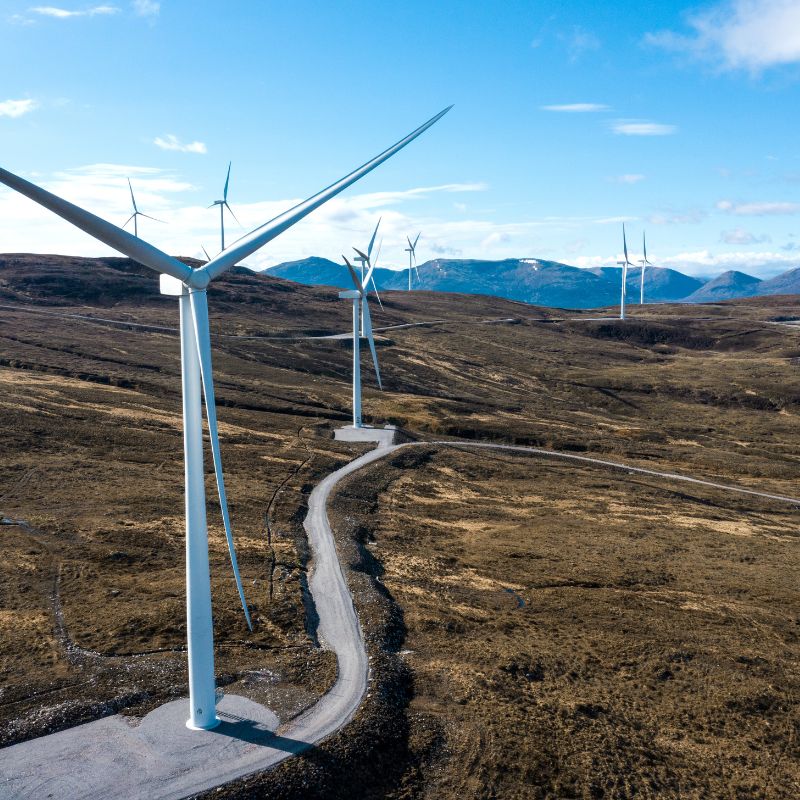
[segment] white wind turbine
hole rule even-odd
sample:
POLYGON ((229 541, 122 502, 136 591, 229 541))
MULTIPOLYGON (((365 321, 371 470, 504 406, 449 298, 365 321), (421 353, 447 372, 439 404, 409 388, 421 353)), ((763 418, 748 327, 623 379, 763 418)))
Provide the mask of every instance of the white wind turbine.
POLYGON ((220 456, 211 359, 210 336, 206 290, 210 283, 379 165, 415 139, 449 111, 450 106, 385 151, 335 183, 242 237, 230 248, 196 270, 124 230, 0 167, 0 182, 28 197, 119 252, 160 273, 162 293, 179 296, 185 472, 187 625, 190 713, 187 726, 194 729, 210 729, 216 725, 213 634, 204 473, 201 393, 204 394, 212 454, 221 510, 237 588, 248 624, 250 619, 238 571, 229 520, 220 456))
POLYGON ((125 228, 133 219, 134 225, 134 236, 138 237, 138 217, 141 216, 157 222, 162 222, 162 221, 145 214, 139 211, 135 199, 130 179, 128 178, 128 182, 132 201, 133 213, 124 224, 122 227, 125 228))
POLYGON ((409 247, 404 250, 409 253, 408 287, 410 292, 412 288, 412 264, 414 270, 416 270, 418 282, 420 278, 416 262, 416 256, 415 249, 422 232, 419 232, 413 244, 408 236, 407 240, 409 247))
POLYGON ((373 335, 366 288, 374 270, 374 266, 370 267, 367 273, 366 281, 362 283, 349 261, 343 256, 351 276, 355 289, 340 292, 339 297, 343 299, 351 299, 353 303, 353 428, 362 428, 361 399, 361 380, 360 341, 361 335, 366 336, 370 347, 379 388, 382 388, 377 356, 373 335), (359 304, 361 308, 361 323, 363 332, 359 331, 359 304))
POLYGON ((634 266, 632 262, 629 261, 626 238, 625 225, 623 222, 623 234, 624 256, 624 260, 616 262, 622 267, 620 315, 620 319, 624 321, 625 317, 626 286, 628 266, 634 266))
POLYGON ((241 225, 229 205, 227 199, 231 168, 232 162, 229 162, 226 179, 224 186, 223 198, 212 203, 209 207, 219 206, 220 210, 221 240, 221 251, 224 251, 225 247, 224 211, 226 208, 237 223, 241 225))
MULTIPOLYGON (((365 283, 364 279, 365 271, 365 265, 369 272, 374 290, 379 303, 383 309, 383 307, 376 285, 373 272, 370 268, 373 264, 371 256, 377 233, 381 221, 380 217, 379 219, 368 246, 366 254, 362 251, 354 247, 353 248, 357 255, 353 260, 360 264, 361 270, 361 282, 368 290, 369 278, 365 283)), ((362 308, 361 321, 361 332, 364 336, 364 313, 362 308)), ((374 264, 376 265, 380 252, 381 246, 379 245, 374 264)))
POLYGON ((644 304, 644 290, 645 272, 646 266, 655 266, 647 259, 646 246, 646 237, 643 231, 643 258, 639 262, 641 265, 640 300, 640 304, 644 304))

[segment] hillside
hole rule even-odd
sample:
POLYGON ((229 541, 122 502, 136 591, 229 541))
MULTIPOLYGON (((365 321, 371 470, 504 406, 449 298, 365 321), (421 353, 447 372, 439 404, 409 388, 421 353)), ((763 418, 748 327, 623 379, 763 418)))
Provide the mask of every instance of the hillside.
POLYGON ((761 294, 762 280, 738 271, 727 271, 713 279, 685 298, 685 302, 713 302, 753 296, 761 294))
MULTIPOLYGON (((443 798, 520 796, 520 786, 542 797, 793 797, 798 775, 793 725, 798 692, 797 508, 701 487, 540 457, 469 452, 432 445, 399 452, 353 477, 328 506, 342 560, 370 650, 371 690, 353 722, 302 758, 213 795, 222 798, 443 798)), ((183 474, 177 302, 159 295, 156 276, 128 260, 21 255, 0 256, 0 392, 4 454, 0 466, 0 666, 4 679, 0 741, 7 743, 120 709, 134 715, 185 693, 183 474)), ((795 298, 770 297, 706 306, 653 305, 623 323, 591 312, 558 312, 487 295, 387 291, 372 312, 385 391, 378 391, 364 353, 364 410, 368 423, 394 422, 419 441, 478 440, 523 444, 688 474, 789 495, 797 494, 800 331, 773 323, 796 313, 795 298)), ((314 608, 307 605, 307 548, 302 523, 311 487, 363 448, 333 441, 332 429, 350 420, 352 350, 348 340, 290 338, 307 333, 349 331, 351 308, 334 291, 240 270, 217 282, 208 294, 222 455, 240 566, 256 631, 247 632, 232 583, 218 507, 209 496, 210 550, 219 686, 267 705, 285 722, 325 693, 337 668, 315 639, 314 608)))
MULTIPOLYGON (((648 267, 645 273, 645 303, 673 302, 682 301, 690 294, 704 286, 702 281, 670 268, 648 267)), ((629 303, 638 303, 640 296, 641 274, 640 268, 629 268, 627 279, 627 298, 629 303)), ((616 287, 618 301, 619 290, 621 279, 621 267, 590 268, 589 271, 603 278, 616 287)))
POLYGON ((785 272, 773 278, 764 281, 760 284, 758 294, 763 296, 780 294, 784 295, 793 294, 800 294, 800 266, 798 268, 785 272))

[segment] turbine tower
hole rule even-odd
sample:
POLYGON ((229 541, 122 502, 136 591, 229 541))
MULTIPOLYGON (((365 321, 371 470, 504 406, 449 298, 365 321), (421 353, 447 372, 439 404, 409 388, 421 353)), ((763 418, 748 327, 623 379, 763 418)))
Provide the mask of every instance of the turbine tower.
POLYGON ((229 162, 226 179, 224 186, 223 199, 214 201, 209 207, 219 206, 220 210, 221 242, 221 251, 224 251, 225 247, 224 211, 226 208, 237 223, 241 225, 232 210, 227 201, 231 167, 232 162, 229 162))
POLYGON ((639 262, 641 266, 640 301, 640 305, 644 304, 644 288, 645 272, 646 266, 655 266, 647 259, 646 246, 646 237, 643 231, 643 257, 639 262))
POLYGON ((412 264, 414 270, 416 270, 418 281, 421 281, 417 267, 415 249, 422 232, 419 232, 413 244, 408 236, 407 240, 409 247, 404 250, 409 253, 408 290, 411 291, 412 287, 412 264))
POLYGON ((238 571, 230 526, 220 455, 211 359, 208 307, 206 290, 210 283, 378 166, 407 145, 439 120, 452 106, 441 112, 386 150, 340 180, 252 231, 200 268, 194 269, 122 229, 0 167, 0 182, 26 196, 122 254, 160 273, 162 293, 179 297, 185 475, 187 624, 190 715, 186 725, 193 729, 209 729, 216 726, 213 634, 204 473, 201 393, 205 396, 206 413, 220 505, 236 584, 248 624, 250 620, 238 571))
POLYGON ((362 335, 367 337, 372 356, 379 388, 382 388, 377 356, 373 335, 366 288, 375 266, 369 268, 366 281, 362 283, 349 261, 343 256, 354 284, 354 290, 343 291, 338 294, 341 299, 351 299, 353 303, 353 428, 362 428, 361 399, 361 375, 360 352, 360 339, 362 335), (363 333, 359 329, 359 304, 361 308, 361 322, 363 333))
POLYGON ((138 217, 141 216, 157 222, 164 222, 155 218, 154 218, 139 211, 135 199, 130 179, 128 178, 128 182, 132 201, 133 213, 124 224, 122 227, 125 228, 133 219, 134 225, 134 236, 138 237, 138 217))
POLYGON ((625 225, 623 222, 623 234, 624 256, 624 260, 616 262, 622 267, 620 315, 620 319, 624 321, 625 317, 626 285, 628 266, 635 266, 629 261, 626 238, 625 225))
MULTIPOLYGON (((370 268, 373 264, 371 260, 371 256, 374 244, 381 220, 380 217, 369 243, 366 254, 357 248, 353 248, 357 255, 353 260, 360 264, 361 270, 361 281, 364 286, 368 288, 369 278, 365 283, 364 276, 365 264, 371 278, 373 287, 382 309, 383 308, 376 285, 373 272, 370 268)), ((362 307, 361 322, 361 334, 364 335, 364 313, 362 307)), ((377 264, 377 259, 380 252, 380 244, 374 263, 377 264)))

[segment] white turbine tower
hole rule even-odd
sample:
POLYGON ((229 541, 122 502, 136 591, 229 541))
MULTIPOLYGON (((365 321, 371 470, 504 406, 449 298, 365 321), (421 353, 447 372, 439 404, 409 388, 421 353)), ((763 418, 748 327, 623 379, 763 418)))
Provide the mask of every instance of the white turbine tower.
POLYGON ((209 207, 219 206, 220 210, 221 242, 221 251, 224 251, 225 247, 224 211, 226 208, 237 223, 240 224, 227 201, 231 167, 232 162, 229 162, 226 179, 224 186, 223 198, 212 203, 209 207))
POLYGON ((418 282, 420 278, 416 262, 416 256, 415 249, 421 235, 420 231, 413 243, 408 236, 407 240, 409 247, 404 250, 409 253, 408 287, 410 292, 412 288, 412 264, 414 270, 416 270, 418 282))
POLYGON ((250 621, 236 562, 221 466, 212 370, 206 289, 210 283, 379 165, 415 139, 448 112, 447 108, 388 149, 340 180, 244 236, 231 247, 198 269, 194 269, 124 230, 0 167, 0 182, 33 200, 112 248, 160 273, 162 293, 179 296, 185 469, 187 634, 188 648, 190 715, 187 726, 196 730, 216 727, 213 633, 204 475, 201 393, 205 396, 207 421, 221 510, 237 588, 249 626, 250 621))
POLYGON ((362 428, 361 399, 361 380, 360 341, 361 335, 366 336, 370 347, 379 388, 382 388, 377 356, 373 335, 366 288, 374 270, 374 266, 370 267, 367 273, 366 281, 362 283, 349 261, 343 256, 351 276, 355 289, 340 292, 339 297, 343 299, 350 299, 353 303, 353 428, 362 428), (361 308, 361 316, 363 332, 359 331, 359 304, 361 308))
POLYGON ((620 319, 624 321, 625 317, 626 287, 628 266, 634 266, 632 262, 629 261, 626 238, 625 225, 623 222, 623 234, 624 256, 624 260, 616 262, 622 267, 620 315, 620 319))
POLYGON ((162 222, 162 221, 145 214, 139 211, 135 199, 130 179, 128 177, 128 182, 132 201, 133 213, 123 225, 124 229, 133 219, 134 225, 134 236, 138 237, 138 223, 137 218, 140 216, 150 219, 157 222, 162 222))
POLYGON ((644 303, 644 290, 645 272, 646 266, 655 266, 647 259, 646 246, 646 237, 643 231, 643 257, 639 262, 641 266, 640 301, 640 305, 644 303))

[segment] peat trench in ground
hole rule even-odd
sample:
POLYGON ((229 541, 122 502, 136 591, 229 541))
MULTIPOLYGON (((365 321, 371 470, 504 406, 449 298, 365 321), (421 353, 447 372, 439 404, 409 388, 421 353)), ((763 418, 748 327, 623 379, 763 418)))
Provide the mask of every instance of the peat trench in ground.
MULTIPOLYGON (((363 634, 341 565, 327 515, 327 500, 341 478, 406 447, 430 447, 485 448, 559 459, 658 478, 666 482, 684 482, 800 506, 800 499, 586 456, 522 446, 456 441, 424 441, 377 447, 328 475, 315 487, 309 499, 305 525, 313 555, 309 587, 319 618, 319 639, 335 653, 338 667, 337 681, 330 691, 301 715, 275 731, 275 735, 224 760, 210 759, 187 766, 190 750, 176 755, 184 770, 160 772, 154 762, 135 765, 155 769, 142 773, 140 769, 129 769, 128 779, 116 777, 113 786, 95 772, 89 775, 89 783, 75 780, 75 752, 87 744, 79 739, 88 736, 94 749, 110 748, 94 757, 121 758, 120 745, 130 749, 135 734, 112 729, 114 717, 7 748, 0 774, 0 792, 13 786, 16 797, 37 797, 44 777, 48 787, 58 787, 60 798, 79 797, 185 797, 267 769, 325 739, 348 723, 359 708, 369 685, 369 663, 363 634), (48 759, 48 743, 58 735, 74 741, 75 748, 64 746, 64 738, 59 741, 54 758, 48 759), (103 735, 108 727, 108 739, 98 744, 97 737, 103 735)), ((214 736, 214 732, 202 732, 193 736, 214 736)), ((92 763, 91 752, 87 752, 84 763, 92 763)))

